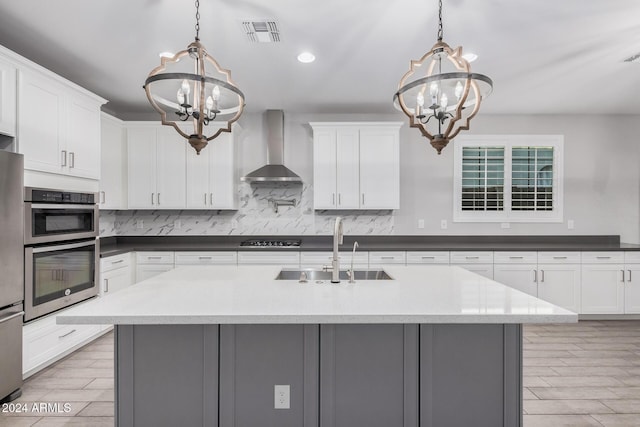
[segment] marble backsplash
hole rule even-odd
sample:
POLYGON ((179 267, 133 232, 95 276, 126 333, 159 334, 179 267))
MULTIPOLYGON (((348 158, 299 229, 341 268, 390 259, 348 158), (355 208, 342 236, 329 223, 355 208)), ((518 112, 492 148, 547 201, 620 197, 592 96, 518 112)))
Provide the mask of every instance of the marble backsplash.
POLYGON ((373 211, 313 211, 313 203, 312 186, 306 184, 300 185, 250 185, 243 182, 238 188, 239 206, 238 211, 214 210, 154 210, 100 211, 100 235, 104 237, 118 235, 308 235, 329 235, 333 233, 335 217, 339 215, 343 218, 344 233, 355 235, 382 235, 393 234, 394 230, 393 210, 373 211), (293 200, 297 201, 295 206, 280 206, 275 212, 273 200, 293 200))

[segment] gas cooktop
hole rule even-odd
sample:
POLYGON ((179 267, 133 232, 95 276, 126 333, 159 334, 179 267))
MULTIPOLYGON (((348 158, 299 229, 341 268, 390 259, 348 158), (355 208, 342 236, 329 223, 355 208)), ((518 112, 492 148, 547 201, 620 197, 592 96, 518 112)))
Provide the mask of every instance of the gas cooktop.
POLYGON ((249 239, 251 240, 246 240, 240 243, 240 246, 259 247, 300 247, 302 241, 298 239, 287 240, 271 239, 267 240, 261 239, 249 239))

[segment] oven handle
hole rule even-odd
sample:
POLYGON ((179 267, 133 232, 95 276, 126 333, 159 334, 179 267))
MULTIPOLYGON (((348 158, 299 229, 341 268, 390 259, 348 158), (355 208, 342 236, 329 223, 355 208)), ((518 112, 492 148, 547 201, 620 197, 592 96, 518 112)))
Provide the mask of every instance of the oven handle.
POLYGON ((90 241, 60 245, 54 245, 43 247, 37 247, 31 248, 33 253, 51 252, 53 250, 62 250, 79 248, 83 247, 96 246, 96 239, 91 239, 90 241))
POLYGON ((27 208, 34 209, 77 209, 89 211, 93 211, 96 204, 53 204, 33 203, 28 202, 24 204, 27 205, 27 208))
POLYGON ((22 312, 15 313, 6 317, 2 319, 0 319, 0 324, 4 323, 14 318, 21 316, 25 314, 24 311, 20 311, 22 312))

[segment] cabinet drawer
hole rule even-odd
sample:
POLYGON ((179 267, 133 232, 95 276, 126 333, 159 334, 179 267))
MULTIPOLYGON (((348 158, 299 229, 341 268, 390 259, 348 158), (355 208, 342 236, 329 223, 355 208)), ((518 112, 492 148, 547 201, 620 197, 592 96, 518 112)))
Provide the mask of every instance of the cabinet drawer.
POLYGON ((369 252, 369 264, 406 264, 406 253, 394 251, 395 252, 369 252))
POLYGON ((538 252, 538 264, 561 263, 581 263, 581 256, 580 252, 538 252))
POLYGON ((159 252, 136 252, 136 260, 138 264, 174 264, 174 252, 169 251, 165 251, 159 252))
POLYGON ((449 264, 449 251, 407 251, 406 256, 407 264, 449 264))
POLYGON ((255 265, 276 265, 299 266, 300 262, 300 252, 269 252, 247 251, 238 253, 238 264, 255 265))
POLYGON ((514 251, 510 252, 494 252, 494 263, 505 264, 533 264, 537 263, 537 252, 523 252, 514 251))
MULTIPOLYGON (((302 268, 314 268, 324 266, 330 266, 333 256, 332 252, 326 251, 319 252, 300 252, 300 263, 302 268)), ((369 260, 369 256, 368 252, 360 252, 356 251, 355 255, 350 251, 342 251, 338 254, 342 269, 349 267, 353 256, 353 264, 361 268, 364 267, 368 267, 369 260)))
POLYGON ((592 252, 581 252, 581 259, 582 263, 595 264, 599 264, 624 263, 624 252, 592 252))
POLYGON ((131 257, 129 253, 122 254, 108 257, 100 259, 101 272, 106 272, 114 270, 120 268, 129 267, 131 264, 131 257))
POLYGON ((469 252, 451 252, 450 256, 450 260, 451 264, 477 264, 475 263, 484 264, 493 263, 493 252, 487 251, 471 251, 469 252))
POLYGON ((214 264, 237 265, 237 253, 234 251, 223 251, 217 252, 175 252, 175 260, 176 266, 185 265, 210 265, 214 264))
POLYGON ((624 253, 624 257, 625 263, 640 263, 640 251, 628 251, 624 253))

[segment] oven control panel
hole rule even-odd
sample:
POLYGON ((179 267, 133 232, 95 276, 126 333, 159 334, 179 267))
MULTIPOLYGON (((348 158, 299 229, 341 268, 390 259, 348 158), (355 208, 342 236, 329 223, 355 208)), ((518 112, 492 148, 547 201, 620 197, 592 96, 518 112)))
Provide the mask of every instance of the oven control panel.
POLYGON ((38 203, 77 204, 95 204, 96 200, 95 193, 86 193, 61 191, 45 189, 25 188, 25 201, 38 203))

